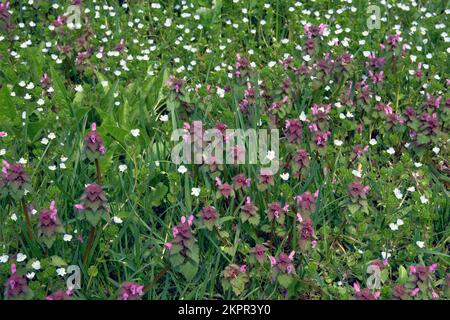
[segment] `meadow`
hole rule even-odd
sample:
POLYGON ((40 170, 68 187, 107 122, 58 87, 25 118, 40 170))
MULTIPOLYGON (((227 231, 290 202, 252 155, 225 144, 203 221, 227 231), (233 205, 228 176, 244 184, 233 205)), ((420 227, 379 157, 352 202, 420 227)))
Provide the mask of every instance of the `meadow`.
MULTIPOLYGON (((0 0, 0 160, 0 298, 49 300, 82 299, 134 300, 217 299, 429 300, 450 298, 450 165, 449 160, 450 92, 449 2, 445 0, 358 1, 230 0, 105 1, 0 0), (275 130, 279 135, 277 150, 268 149, 257 159, 278 161, 279 169, 271 174, 261 170, 262 163, 223 163, 213 156, 200 157, 201 162, 174 163, 171 154, 176 143, 171 139, 173 132, 181 130, 183 141, 195 140, 199 124, 220 134, 223 142, 233 141, 226 129, 275 130)), ((231 145, 235 160, 251 148, 251 140, 231 145)))

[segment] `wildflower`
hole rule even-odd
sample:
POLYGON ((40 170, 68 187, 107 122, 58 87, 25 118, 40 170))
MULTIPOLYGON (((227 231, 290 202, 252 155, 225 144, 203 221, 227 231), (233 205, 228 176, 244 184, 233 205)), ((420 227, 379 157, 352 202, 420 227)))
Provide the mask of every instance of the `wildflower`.
POLYGON ((71 296, 72 292, 71 290, 65 290, 67 291, 60 290, 62 291, 58 291, 51 294, 46 297, 46 300, 71 300, 71 296))
POLYGON ((274 181, 273 176, 271 173, 267 172, 261 172, 261 173, 258 178, 259 182, 257 186, 257 188, 261 191, 265 191, 269 186, 273 186, 274 185, 274 181))
POLYGON ((4 194, 8 194, 16 199, 20 199, 30 188, 30 178, 22 164, 19 163, 15 164, 9 164, 7 161, 3 160, 2 177, 0 180, 0 185, 4 194))
POLYGON ((55 202, 51 201, 49 209, 43 209, 40 213, 38 218, 39 220, 38 224, 39 232, 40 236, 48 237, 52 237, 55 232, 63 232, 61 224, 57 216, 57 210, 55 207, 55 202))
POLYGON ((295 254, 295 251, 293 251, 288 255, 283 252, 277 257, 269 256, 269 259, 271 263, 271 266, 278 272, 280 272, 286 274, 290 274, 296 271, 292 262, 294 258, 295 254))
POLYGON ((216 185, 218 189, 217 196, 217 198, 220 198, 222 196, 228 199, 230 196, 233 197, 234 197, 234 191, 232 187, 232 186, 227 183, 222 183, 221 179, 218 177, 216 177, 216 185))
POLYGON ((178 169, 177 171, 182 174, 186 173, 187 172, 187 168, 183 165, 181 165, 178 169))
POLYGON ((211 231, 213 228, 219 216, 219 215, 214 207, 210 206, 206 206, 200 211, 199 216, 202 220, 207 229, 211 231))
POLYGON ((236 175, 233 179, 233 185, 234 189, 238 190, 250 186, 251 180, 245 176, 246 175, 241 173, 241 174, 236 175))
POLYGON ((310 157, 307 151, 303 149, 298 149, 294 157, 294 168, 300 170, 309 166, 310 161, 310 157))
POLYGON ((353 286, 353 287, 355 291, 355 296, 356 300, 375 300, 379 297, 381 293, 378 291, 374 293, 373 293, 369 290, 371 289, 365 288, 361 290, 357 282, 355 282, 353 286))
POLYGON ((255 259, 260 263, 262 263, 265 261, 266 257, 267 247, 263 244, 258 244, 254 246, 256 247, 251 248, 250 251, 250 252, 255 259))
POLYGON ((140 129, 133 129, 130 131, 132 136, 134 137, 138 137, 140 134, 140 129))
POLYGON ((313 194, 310 193, 312 192, 307 191, 306 192, 302 194, 295 197, 296 202, 300 207, 302 215, 303 214, 309 216, 309 214, 316 210, 316 203, 315 205, 318 195, 318 191, 313 194))
POLYGON ((348 189, 350 196, 356 199, 358 198, 362 199, 366 199, 366 196, 371 187, 367 186, 364 186, 358 181, 354 181, 349 185, 348 189))
POLYGON ((90 161, 94 161, 94 160, 99 158, 100 156, 105 154, 105 148, 103 143, 103 139, 101 137, 97 132, 97 128, 96 123, 92 123, 91 127, 91 131, 84 137, 85 145, 85 152, 87 157, 90 161))
POLYGON ((285 214, 288 210, 289 206, 287 205, 286 204, 283 208, 282 205, 278 202, 273 202, 268 205, 268 210, 267 214, 270 222, 274 220, 278 221, 280 224, 284 224, 285 214))
POLYGON ((246 270, 246 265, 242 265, 240 266, 235 264, 231 264, 226 267, 222 273, 222 285, 226 291, 228 289, 231 287, 234 293, 238 296, 244 291, 245 285, 249 280, 249 277, 246 270))
POLYGON ((250 197, 246 197, 246 199, 245 203, 241 208, 240 217, 243 222, 248 221, 253 225, 257 225, 260 221, 260 217, 258 213, 258 208, 252 204, 250 197))
POLYGON ((78 219, 85 219, 93 226, 97 225, 101 219, 108 221, 109 219, 109 208, 106 197, 101 186, 97 184, 93 183, 86 186, 83 194, 80 199, 80 203, 75 206, 79 210, 78 219))
POLYGON ((166 83, 168 87, 172 90, 172 92, 176 95, 180 94, 183 86, 184 82, 183 80, 172 75, 170 75, 170 76, 166 83))
POLYGON ((195 187, 191 188, 191 195, 196 196, 194 197, 198 197, 200 194, 201 189, 200 188, 196 188, 195 187))
POLYGON ((25 297, 30 295, 31 290, 29 288, 27 284, 27 280, 23 277, 20 276, 16 274, 12 274, 7 280, 4 286, 5 286, 4 296, 9 300, 14 299, 20 299, 25 298, 25 297))
POLYGON ((407 300, 409 297, 408 291, 404 285, 400 284, 398 285, 396 285, 393 290, 393 296, 398 299, 401 300, 407 300))
POLYGON ((144 286, 133 282, 124 282, 121 286, 119 293, 119 300, 140 300, 144 294, 144 286))
POLYGON ((284 133, 289 143, 293 143, 296 144, 301 143, 303 134, 303 126, 300 120, 298 119, 289 119, 291 120, 286 120, 284 133))

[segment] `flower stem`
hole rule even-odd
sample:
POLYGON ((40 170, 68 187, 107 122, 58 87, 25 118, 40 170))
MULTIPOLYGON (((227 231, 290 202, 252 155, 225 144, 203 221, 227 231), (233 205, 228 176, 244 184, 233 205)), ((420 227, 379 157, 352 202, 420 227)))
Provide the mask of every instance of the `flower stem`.
MULTIPOLYGON (((87 246, 83 256, 83 264, 87 265, 86 264, 93 246, 94 241, 96 236, 96 227, 92 226, 90 230, 87 246)), ((102 182, 102 179, 100 165, 98 159, 95 159, 95 163, 97 179, 97 183, 101 186, 102 182)))
POLYGON ((29 217, 27 208, 26 203, 25 197, 22 197, 21 203, 24 216, 26 223, 28 236, 30 241, 34 240, 33 239, 33 236, 31 228, 30 218, 29 217))
POLYGON ((143 293, 147 293, 159 279, 161 279, 165 273, 169 270, 170 266, 168 265, 160 271, 155 277, 152 281, 152 282, 145 286, 143 291, 145 292, 143 293))
POLYGON ((98 185, 101 185, 102 183, 102 178, 101 174, 100 165, 98 159, 95 159, 95 163, 96 169, 97 179, 98 185))
POLYGON ((95 226, 92 226, 90 231, 88 241, 87 246, 84 253, 83 258, 83 264, 87 265, 86 264, 91 250, 92 249, 95 238, 96 229, 95 226))

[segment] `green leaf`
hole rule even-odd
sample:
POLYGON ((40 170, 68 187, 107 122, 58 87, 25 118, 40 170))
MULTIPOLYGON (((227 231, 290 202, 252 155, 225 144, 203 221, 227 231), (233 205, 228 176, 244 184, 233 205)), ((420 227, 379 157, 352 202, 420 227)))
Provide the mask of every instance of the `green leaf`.
POLYGON ((187 281, 191 281, 194 277, 196 274, 198 270, 198 264, 195 264, 191 262, 186 262, 179 267, 180 272, 181 272, 187 281))
POLYGON ((55 255, 51 257, 51 264, 56 267, 68 266, 67 265, 67 263, 60 257, 55 255))
POLYGON ((98 274, 98 270, 96 266, 93 265, 89 267, 88 270, 88 275, 91 277, 96 277, 98 274))

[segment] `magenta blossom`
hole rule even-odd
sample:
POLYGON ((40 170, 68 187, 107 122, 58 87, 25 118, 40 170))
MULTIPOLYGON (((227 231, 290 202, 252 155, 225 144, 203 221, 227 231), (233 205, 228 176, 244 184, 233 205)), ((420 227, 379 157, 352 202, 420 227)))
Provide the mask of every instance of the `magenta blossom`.
POLYGON ((134 282, 124 282, 121 286, 119 294, 118 300, 140 300, 144 294, 144 286, 136 283, 134 282))
POLYGON ((272 256, 268 256, 271 263, 271 266, 276 269, 275 270, 285 274, 290 274, 294 272, 295 270, 294 266, 292 262, 294 258, 295 254, 295 251, 293 251, 288 255, 283 252, 277 257, 272 256))

